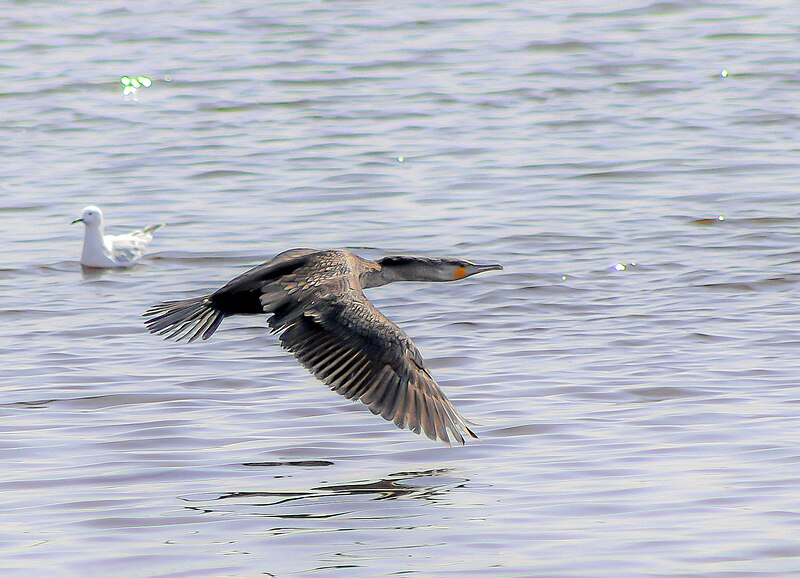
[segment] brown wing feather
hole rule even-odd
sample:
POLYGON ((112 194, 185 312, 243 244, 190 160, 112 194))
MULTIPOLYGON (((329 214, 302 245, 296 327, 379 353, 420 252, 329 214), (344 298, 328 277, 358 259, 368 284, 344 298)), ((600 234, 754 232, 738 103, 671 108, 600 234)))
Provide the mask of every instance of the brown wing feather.
POLYGON ((355 276, 345 274, 315 279, 305 274, 303 286, 290 283, 283 300, 276 299, 274 285, 264 297, 265 305, 280 302, 269 322, 271 328, 280 334, 281 343, 314 375, 338 393, 350 399, 357 399, 367 405, 372 412, 397 425, 448 444, 453 440, 464 444, 463 433, 476 438, 462 416, 457 412, 426 368, 422 356, 405 333, 385 317, 363 294, 355 276))

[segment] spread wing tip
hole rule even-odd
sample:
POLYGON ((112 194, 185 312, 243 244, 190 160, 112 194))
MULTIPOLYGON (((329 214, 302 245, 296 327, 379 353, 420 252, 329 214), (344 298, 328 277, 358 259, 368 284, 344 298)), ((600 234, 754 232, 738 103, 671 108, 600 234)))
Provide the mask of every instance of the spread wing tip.
MULTIPOLYGON (((441 443, 449 447, 453 445, 466 445, 465 437, 479 439, 477 435, 469 426, 470 422, 458 413, 448 399, 433 397, 418 393, 412 396, 413 401, 409 401, 408 396, 400 396, 395 400, 395 404, 387 405, 385 399, 379 399, 367 404, 372 414, 379 415, 400 429, 406 429, 418 435, 422 435, 435 442, 441 443)), ((363 397, 359 400, 366 403, 363 397)))

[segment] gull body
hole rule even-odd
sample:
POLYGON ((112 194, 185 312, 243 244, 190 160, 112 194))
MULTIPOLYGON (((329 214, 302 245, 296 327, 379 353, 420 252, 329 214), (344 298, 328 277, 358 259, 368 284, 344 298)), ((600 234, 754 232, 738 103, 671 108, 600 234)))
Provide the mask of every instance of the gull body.
POLYGON ((363 294, 363 290, 399 281, 454 281, 485 271, 503 269, 499 264, 479 265, 462 259, 438 259, 409 256, 388 256, 373 262, 346 250, 293 249, 285 252, 235 278, 212 294, 190 299, 166 302, 152 307, 145 313, 148 330, 178 340, 208 339, 228 315, 267 314, 270 328, 279 335, 281 345, 292 353, 307 370, 337 393, 366 404, 372 412, 397 425, 450 445, 452 440, 464 445, 464 435, 477 438, 431 375, 422 356, 408 336, 377 309, 363 294))
POLYGON ((81 221, 85 226, 83 247, 80 262, 83 266, 98 268, 123 268, 132 266, 142 257, 147 247, 152 240, 154 231, 164 226, 163 224, 153 225, 121 235, 104 235, 103 213, 97 206, 91 205, 83 209, 81 217, 73 221, 72 225, 81 221))

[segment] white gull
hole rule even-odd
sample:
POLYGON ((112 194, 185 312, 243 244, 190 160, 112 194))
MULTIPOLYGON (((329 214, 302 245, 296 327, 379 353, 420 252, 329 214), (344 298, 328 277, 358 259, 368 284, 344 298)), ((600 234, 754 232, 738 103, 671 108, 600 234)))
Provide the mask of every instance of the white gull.
POLYGON ((121 235, 104 235, 103 223, 103 213, 97 206, 91 205, 84 208, 81 217, 71 223, 83 222, 85 226, 84 242, 80 262, 84 267, 109 268, 129 267, 136 263, 143 255, 153 236, 154 231, 164 226, 164 224, 153 225, 121 235))

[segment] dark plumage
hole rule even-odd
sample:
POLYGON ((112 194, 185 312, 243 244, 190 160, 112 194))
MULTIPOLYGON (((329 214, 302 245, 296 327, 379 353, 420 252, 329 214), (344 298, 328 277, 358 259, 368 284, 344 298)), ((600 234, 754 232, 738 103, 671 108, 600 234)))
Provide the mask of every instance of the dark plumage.
POLYGON ((295 249, 283 253, 237 277, 211 295, 156 305, 145 312, 147 329, 169 338, 194 340, 211 336, 228 315, 267 313, 272 333, 278 333, 280 341, 314 376, 348 399, 357 399, 388 421, 449 445, 451 440, 464 444, 463 433, 477 437, 452 405, 428 371, 421 355, 407 335, 378 311, 361 290, 397 281, 452 281, 488 270, 501 269, 500 265, 477 265, 465 260, 398 256, 385 257, 376 262, 362 259, 350 251, 295 249))

